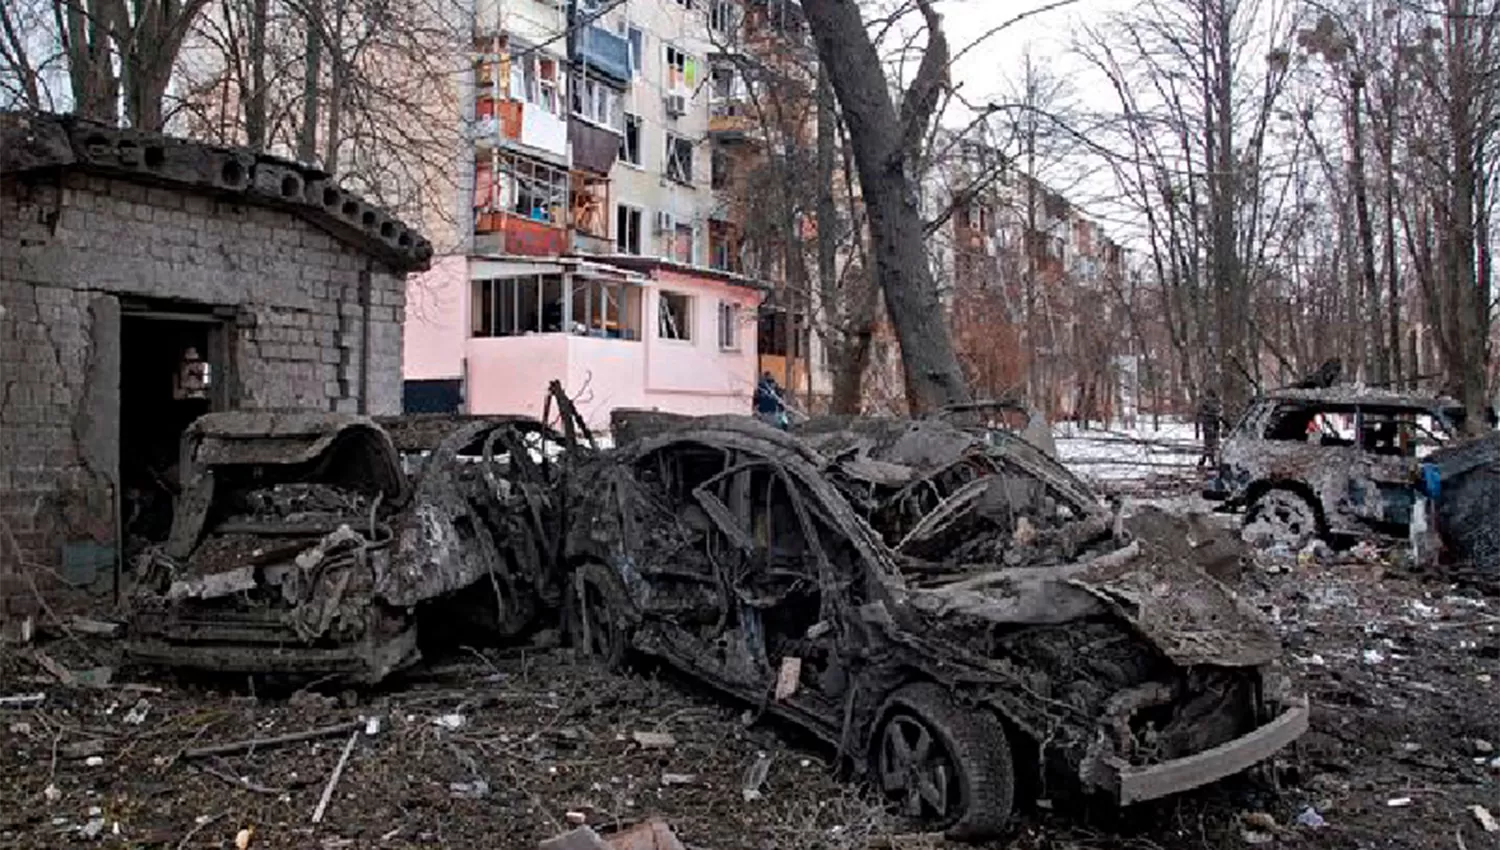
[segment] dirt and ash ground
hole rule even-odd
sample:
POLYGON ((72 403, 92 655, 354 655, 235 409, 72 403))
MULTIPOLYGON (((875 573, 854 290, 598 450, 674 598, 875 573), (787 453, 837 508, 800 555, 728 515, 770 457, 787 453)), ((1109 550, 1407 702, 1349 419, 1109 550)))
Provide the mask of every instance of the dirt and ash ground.
MULTIPOLYGON (((942 844, 885 814, 863 788, 833 775, 833 754, 704 691, 663 672, 617 677, 576 659, 566 650, 456 652, 373 691, 290 692, 240 680, 188 679, 121 666, 107 687, 62 686, 29 649, 0 648, 0 697, 44 691, 40 705, 0 709, 0 846, 233 847, 238 832, 253 826, 252 848, 530 848, 582 816, 602 830, 660 815, 690 848, 928 848, 942 844), (351 732, 256 751, 195 758, 188 751, 220 743, 269 738, 378 716, 378 732, 359 735, 320 824, 310 821, 351 732), (746 799, 744 778, 769 757, 758 799, 746 799)), ((1237 578, 1241 591, 1275 619, 1287 640, 1291 668, 1314 702, 1313 729, 1278 770, 1281 788, 1243 779, 1123 813, 1030 805, 1006 846, 1024 848, 1500 848, 1500 832, 1486 833, 1471 806, 1500 813, 1500 602, 1383 567, 1377 562, 1252 565, 1237 578)), ((111 640, 75 635, 41 643, 47 656, 73 671, 118 663, 111 640)))

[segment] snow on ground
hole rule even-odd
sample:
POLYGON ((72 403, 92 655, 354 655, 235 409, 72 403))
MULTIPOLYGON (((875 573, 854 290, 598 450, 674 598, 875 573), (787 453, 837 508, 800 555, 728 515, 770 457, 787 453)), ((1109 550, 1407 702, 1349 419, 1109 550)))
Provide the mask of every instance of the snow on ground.
POLYGON ((1094 423, 1085 428, 1074 422, 1058 423, 1053 429, 1059 459, 1075 473, 1099 485, 1114 489, 1143 490, 1152 491, 1198 481, 1201 476, 1197 463, 1201 455, 1201 440, 1196 437, 1193 422, 1163 419, 1154 429, 1148 419, 1138 422, 1134 428, 1094 423))

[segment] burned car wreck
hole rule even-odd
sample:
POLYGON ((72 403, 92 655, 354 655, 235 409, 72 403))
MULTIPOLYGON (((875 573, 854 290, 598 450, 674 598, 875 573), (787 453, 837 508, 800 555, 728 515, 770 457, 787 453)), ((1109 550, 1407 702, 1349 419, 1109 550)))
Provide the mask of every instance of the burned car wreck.
POLYGON ((1218 472, 1204 494, 1223 501, 1223 510, 1244 509, 1247 534, 1256 539, 1298 546, 1316 537, 1331 538, 1373 534, 1405 535, 1418 495, 1418 463, 1424 456, 1451 442, 1462 426, 1463 407, 1451 399, 1337 385, 1333 387, 1277 390, 1254 400, 1223 444, 1218 472))
POLYGON ((543 449, 557 438, 537 421, 517 418, 400 417, 379 421, 349 414, 227 412, 206 415, 190 425, 182 441, 183 488, 166 544, 149 549, 137 560, 127 652, 143 662, 225 671, 333 675, 374 682, 418 659, 418 623, 430 609, 442 610, 445 629, 451 621, 447 607, 468 602, 488 631, 504 636, 525 630, 540 609, 558 604, 560 592, 550 578, 562 516, 550 504, 558 469, 543 449))
POLYGON ((963 839, 994 835, 1007 825, 1018 793, 1077 789, 1128 804, 1198 787, 1263 762, 1306 731, 1307 709, 1278 672, 1280 643, 1266 622, 1222 584, 1147 540, 1133 539, 1078 480, 1021 438, 937 422, 807 423, 803 439, 741 417, 646 417, 619 423, 632 441, 591 461, 593 490, 570 526, 565 551, 572 573, 565 606, 569 630, 584 649, 616 665, 633 652, 660 659, 811 730, 834 745, 910 814, 963 839))

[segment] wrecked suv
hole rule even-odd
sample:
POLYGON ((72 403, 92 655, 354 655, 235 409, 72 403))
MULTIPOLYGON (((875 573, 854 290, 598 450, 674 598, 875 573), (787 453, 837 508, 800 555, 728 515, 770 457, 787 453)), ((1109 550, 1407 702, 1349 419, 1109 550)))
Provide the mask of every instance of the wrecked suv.
POLYGON ((564 610, 575 643, 615 666, 633 652, 657 658, 809 729, 836 746, 915 818, 968 840, 993 835, 1007 825, 1016 797, 1054 779, 1125 804, 1170 795, 1241 771, 1272 756, 1307 729, 1307 704, 1290 697, 1276 668, 1280 643, 1261 617, 1198 568, 1123 533, 1080 484, 1034 447, 933 422, 885 425, 886 432, 822 435, 833 458, 796 437, 741 417, 714 417, 629 428, 635 439, 599 459, 594 492, 571 526, 565 551, 573 570, 564 610))
POLYGON ((1404 534, 1412 521, 1420 459, 1451 441, 1463 419, 1463 408, 1451 399, 1413 395, 1349 386, 1280 390, 1255 399, 1223 444, 1218 473, 1204 494, 1224 500, 1223 510, 1244 509, 1247 538, 1299 547, 1312 539, 1371 534, 1404 534))
POLYGON ((489 634, 513 635, 528 627, 539 609, 559 604, 560 590, 548 582, 560 522, 550 503, 557 466, 547 463, 545 446, 556 438, 538 422, 519 418, 397 417, 380 421, 349 414, 227 412, 206 415, 193 423, 182 438, 183 485, 166 545, 149 550, 137 563, 128 652, 147 663, 235 672, 333 675, 372 683, 418 659, 418 620, 429 613, 448 630, 479 619, 489 634))

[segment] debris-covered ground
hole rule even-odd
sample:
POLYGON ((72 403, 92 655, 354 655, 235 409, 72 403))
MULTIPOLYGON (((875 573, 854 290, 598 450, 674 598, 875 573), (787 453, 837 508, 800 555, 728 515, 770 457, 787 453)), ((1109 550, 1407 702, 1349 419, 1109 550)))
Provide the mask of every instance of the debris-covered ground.
MULTIPOLYGON (((618 677, 576 660, 568 650, 450 655, 370 691, 292 692, 241 680, 173 678, 123 667, 101 688, 91 668, 117 663, 114 640, 77 634, 3 655, 4 698, 44 693, 37 705, 11 699, 0 711, 5 740, 0 752, 0 846, 48 848, 86 842, 105 846, 231 847, 239 831, 253 828, 251 847, 529 847, 583 819, 603 829, 660 815, 689 848, 936 847, 935 839, 905 834, 903 825, 831 772, 830 753, 771 723, 751 723, 747 710, 660 672, 618 677), (311 740, 206 755, 195 750, 324 729, 311 740), (350 755, 317 825, 313 816, 351 736, 350 755), (753 786, 763 753, 769 761, 762 784, 753 786)), ((1500 809, 1500 604, 1364 563, 1301 563, 1250 567, 1240 581, 1246 593, 1273 615, 1285 634, 1297 673, 1315 703, 1313 729, 1281 774, 1281 793, 1245 779, 1119 815, 1035 807, 1019 825, 1014 847, 1498 847, 1500 833, 1485 833, 1483 817, 1500 809)))

